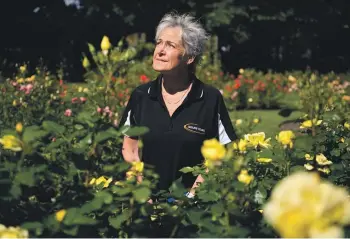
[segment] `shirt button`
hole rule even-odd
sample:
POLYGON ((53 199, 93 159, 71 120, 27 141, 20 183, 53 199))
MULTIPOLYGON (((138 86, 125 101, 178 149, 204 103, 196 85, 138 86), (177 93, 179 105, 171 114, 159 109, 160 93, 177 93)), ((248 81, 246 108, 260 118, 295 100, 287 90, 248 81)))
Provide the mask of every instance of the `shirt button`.
POLYGON ((169 130, 170 132, 173 128, 173 124, 171 122, 169 125, 169 130))

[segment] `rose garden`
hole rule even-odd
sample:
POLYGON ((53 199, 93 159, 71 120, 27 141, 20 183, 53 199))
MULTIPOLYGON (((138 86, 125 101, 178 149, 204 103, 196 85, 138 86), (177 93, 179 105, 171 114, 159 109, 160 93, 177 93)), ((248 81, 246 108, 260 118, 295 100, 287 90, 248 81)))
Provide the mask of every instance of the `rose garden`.
POLYGON ((188 199, 182 194, 185 190, 180 183, 174 182, 169 191, 159 192, 160 200, 152 204, 146 203, 158 178, 150 166, 142 163, 129 164, 124 161, 120 150, 123 132, 127 131, 129 135, 143 135, 149 130, 143 127, 129 128, 117 126, 133 87, 154 80, 158 73, 151 70, 152 44, 145 41, 133 42, 127 37, 116 42, 103 35, 100 45, 89 44, 89 56, 82 55, 82 64, 85 70, 84 83, 67 83, 63 72, 54 75, 43 67, 29 69, 26 64, 18 65, 17 73, 1 84, 0 155, 0 182, 1 186, 0 237, 152 237, 155 230, 162 229, 165 237, 348 237, 350 220, 349 180, 350 170, 350 75, 333 73, 321 74, 316 71, 262 72, 252 69, 240 69, 238 76, 222 72, 221 63, 210 43, 202 61, 196 70, 199 79, 220 89, 239 139, 225 148, 215 139, 205 141, 200 149, 206 161, 193 168, 182 168, 183 172, 196 175, 202 174, 205 180, 197 190, 195 198, 188 199), (144 180, 137 184, 136 177, 142 173, 144 180), (174 202, 167 202, 168 197, 176 198, 174 202))

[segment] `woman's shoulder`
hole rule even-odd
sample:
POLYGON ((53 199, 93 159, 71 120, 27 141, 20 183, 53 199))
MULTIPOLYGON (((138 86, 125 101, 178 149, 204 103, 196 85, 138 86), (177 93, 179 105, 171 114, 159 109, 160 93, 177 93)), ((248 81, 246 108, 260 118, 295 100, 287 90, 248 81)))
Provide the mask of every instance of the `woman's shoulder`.
POLYGON ((221 92, 220 91, 220 90, 213 86, 206 83, 202 82, 202 86, 204 93, 205 94, 211 97, 217 98, 222 96, 221 92))
POLYGON ((153 81, 150 81, 150 82, 143 84, 140 85, 134 88, 131 92, 131 96, 137 97, 141 96, 145 96, 148 95, 150 87, 151 87, 153 81))

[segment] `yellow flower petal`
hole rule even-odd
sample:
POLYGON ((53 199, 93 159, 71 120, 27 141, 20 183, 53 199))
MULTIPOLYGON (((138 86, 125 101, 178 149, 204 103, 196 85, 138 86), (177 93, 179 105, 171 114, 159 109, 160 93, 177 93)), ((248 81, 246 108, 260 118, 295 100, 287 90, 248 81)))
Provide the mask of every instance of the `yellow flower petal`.
POLYGON ((58 222, 62 222, 67 212, 65 209, 62 209, 60 210, 55 213, 55 217, 58 222))

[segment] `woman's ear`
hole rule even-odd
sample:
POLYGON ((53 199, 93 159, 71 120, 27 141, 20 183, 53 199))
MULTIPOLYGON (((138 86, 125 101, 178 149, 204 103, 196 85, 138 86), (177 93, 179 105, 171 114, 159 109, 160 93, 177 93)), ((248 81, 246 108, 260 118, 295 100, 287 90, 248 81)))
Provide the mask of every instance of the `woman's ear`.
POLYGON ((193 63, 195 59, 195 57, 191 57, 189 56, 187 60, 187 65, 189 65, 193 63))

